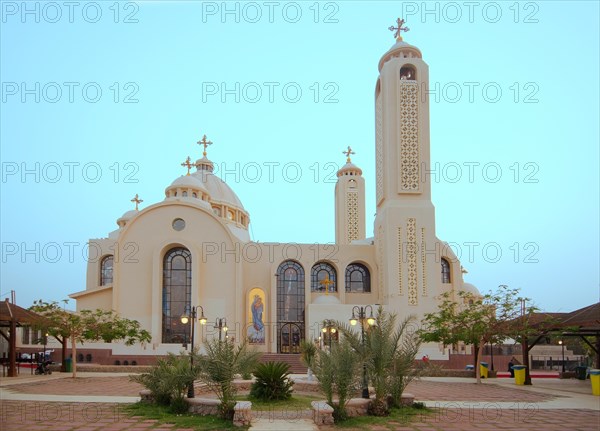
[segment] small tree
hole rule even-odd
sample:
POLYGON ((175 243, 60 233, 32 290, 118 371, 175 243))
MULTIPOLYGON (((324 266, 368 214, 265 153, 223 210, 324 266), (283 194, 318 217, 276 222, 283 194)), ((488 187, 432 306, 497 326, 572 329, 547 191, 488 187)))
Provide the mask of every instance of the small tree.
POLYGON ((377 416, 384 416, 389 414, 387 398, 390 394, 395 398, 394 402, 400 403, 400 398, 405 386, 418 374, 412 365, 420 345, 419 336, 410 329, 415 317, 409 316, 398 325, 396 313, 387 313, 380 305, 375 320, 375 324, 366 330, 364 346, 360 336, 346 324, 338 323, 340 330, 355 350, 366 363, 368 375, 375 392, 375 397, 370 407, 370 414, 377 416))
POLYGON ((348 340, 345 339, 338 343, 334 343, 329 350, 318 350, 313 363, 315 376, 316 376, 321 389, 325 395, 328 403, 334 410, 333 416, 336 422, 344 421, 347 417, 346 406, 352 395, 360 388, 361 382, 360 372, 362 362, 360 357, 357 352, 353 349, 348 340), (332 398, 337 395, 338 401, 336 404, 332 398))
MULTIPOLYGON (((483 296, 478 296, 468 292, 458 291, 458 301, 452 300, 449 292, 442 294, 440 303, 437 312, 426 314, 423 320, 423 328, 420 332, 421 338, 425 341, 441 342, 445 345, 452 345, 463 342, 474 346, 476 381, 481 384, 479 361, 482 355, 484 345, 489 342, 500 343, 510 337, 519 340, 526 339, 531 334, 540 330, 531 326, 522 305, 529 299, 520 297, 518 289, 511 289, 507 286, 501 284, 496 292, 491 292, 483 296)), ((528 312, 536 311, 534 307, 529 307, 528 312)))
POLYGON ((246 342, 235 348, 234 342, 229 340, 221 341, 215 339, 204 344, 206 350, 206 354, 195 356, 194 361, 198 369, 198 379, 207 385, 210 390, 216 394, 221 403, 219 409, 220 416, 225 419, 232 420, 234 415, 235 397, 237 390, 233 383, 235 376, 245 369, 249 368, 250 364, 257 364, 261 354, 258 352, 248 350, 246 342))
POLYGON ((169 352, 167 357, 158 359, 157 363, 146 373, 130 376, 130 380, 140 383, 151 392, 155 403, 162 405, 169 405, 173 413, 182 413, 188 410, 188 407, 184 400, 187 389, 190 381, 193 381, 195 377, 195 370, 190 369, 190 364, 189 357, 182 355, 176 355, 169 352))
POLYGON ((102 341, 110 343, 114 341, 123 340, 126 345, 132 345, 138 342, 143 343, 151 341, 151 337, 149 332, 140 328, 139 322, 120 317, 116 312, 97 309, 96 311, 84 310, 77 312, 64 309, 56 302, 49 303, 39 300, 34 302, 31 310, 44 316, 51 323, 43 328, 50 335, 56 338, 62 344, 62 361, 64 366, 66 355, 66 346, 67 340, 71 340, 72 372, 75 379, 77 368, 76 355, 77 343, 87 341, 102 341))
POLYGON ((312 373, 313 362, 317 352, 317 348, 314 342, 306 340, 302 340, 300 344, 301 358, 302 362, 307 366, 307 370, 308 380, 312 380, 312 376, 313 372, 312 373))

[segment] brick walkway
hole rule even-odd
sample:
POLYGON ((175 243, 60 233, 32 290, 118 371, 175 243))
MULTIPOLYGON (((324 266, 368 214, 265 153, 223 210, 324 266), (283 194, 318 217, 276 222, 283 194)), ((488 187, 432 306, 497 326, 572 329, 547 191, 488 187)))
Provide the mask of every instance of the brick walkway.
MULTIPOLYGON (((591 396, 585 387, 585 394, 572 394, 550 390, 529 391, 525 388, 488 382, 480 385, 463 381, 439 381, 423 380, 410 384, 406 391, 414 394, 419 401, 427 401, 435 410, 434 414, 414 417, 410 423, 393 421, 370 428, 375 431, 392 430, 443 431, 507 430, 542 431, 575 430, 600 431, 600 398, 591 396), (580 407, 577 397, 584 397, 588 409, 563 408, 566 403, 572 407, 580 407), (559 404, 551 409, 545 407, 549 403, 559 404)), ((116 403, 17 401, 2 399, 0 403, 0 430, 5 431, 159 431, 189 431, 142 418, 128 417, 116 403)), ((33 382, 10 384, 9 392, 23 394, 45 394, 79 396, 93 395, 108 396, 136 396, 141 386, 130 381, 127 376, 115 377, 80 377, 76 379, 66 378, 43 379, 33 382)), ((320 429, 332 431, 340 428, 323 427, 320 429)), ((563 384, 557 380, 554 385, 560 388, 563 384)))
POLYGON ((405 391, 415 395, 415 400, 424 401, 432 400, 437 401, 475 401, 492 402, 496 401, 505 402, 509 401, 530 402, 539 402, 549 400, 555 398, 555 395, 533 392, 525 392, 519 389, 513 387, 509 387, 487 382, 483 384, 460 382, 438 382, 422 380, 417 382, 411 382, 405 391))
POLYGON ((27 394, 62 395, 89 395, 112 396, 139 396, 139 391, 144 388, 140 384, 130 381, 126 375, 121 377, 80 377, 73 379, 68 377, 63 379, 53 380, 42 380, 34 382, 10 386, 11 391, 27 394))

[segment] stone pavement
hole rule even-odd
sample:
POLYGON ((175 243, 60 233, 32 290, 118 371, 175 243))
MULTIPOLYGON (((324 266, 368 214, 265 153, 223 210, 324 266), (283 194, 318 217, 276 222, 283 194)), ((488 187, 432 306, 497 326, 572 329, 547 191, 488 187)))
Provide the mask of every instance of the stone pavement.
MULTIPOLYGON (((533 379, 533 386, 516 386, 510 379, 490 379, 477 386, 473 379, 449 378, 425 378, 420 381, 411 383, 407 390, 434 410, 433 414, 416 416, 410 421, 389 421, 369 428, 375 431, 391 430, 438 431, 510 430, 541 431, 575 430, 600 431, 600 397, 591 396, 590 381, 547 379, 533 379)), ((168 431, 191 431, 139 417, 130 417, 122 412, 120 405, 137 401, 140 386, 130 381, 126 374, 82 373, 75 381, 67 374, 56 373, 50 376, 24 376, 16 378, 3 378, 0 382, 0 430, 5 431, 168 431)), ((316 427, 305 415, 284 419, 263 415, 253 423, 252 431, 269 430, 298 431, 303 430, 340 430, 334 427, 316 427)))

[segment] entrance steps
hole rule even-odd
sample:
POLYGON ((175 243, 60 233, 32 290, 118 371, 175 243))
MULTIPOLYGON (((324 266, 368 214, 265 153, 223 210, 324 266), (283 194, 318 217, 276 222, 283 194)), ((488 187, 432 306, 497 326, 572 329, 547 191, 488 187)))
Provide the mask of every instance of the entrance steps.
POLYGON ((300 354, 286 354, 270 353, 266 353, 262 355, 261 362, 284 362, 290 365, 290 373, 295 374, 307 374, 307 368, 302 362, 300 358, 300 354))

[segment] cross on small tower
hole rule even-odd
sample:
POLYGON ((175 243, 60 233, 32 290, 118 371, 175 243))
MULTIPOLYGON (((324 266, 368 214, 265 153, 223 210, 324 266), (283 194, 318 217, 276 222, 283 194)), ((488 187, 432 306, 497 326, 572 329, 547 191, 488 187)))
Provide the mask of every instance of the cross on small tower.
POLYGON ((190 169, 195 165, 191 163, 191 158, 188 156, 185 162, 181 163, 181 166, 186 167, 187 167, 187 174, 189 177, 190 173, 190 169))
POLYGON ((345 154, 347 157, 347 163, 349 163, 351 162, 351 158, 350 156, 355 154, 355 152, 353 152, 350 146, 348 146, 346 151, 343 151, 342 154, 345 154))
POLYGON ((202 145, 204 148, 203 155, 205 158, 207 154, 206 150, 207 146, 214 144, 211 141, 207 140, 207 136, 205 135, 204 134, 202 140, 197 142, 198 145, 202 145))
POLYGON ((403 27, 404 23, 405 25, 405 20, 403 19, 398 18, 397 21, 397 27, 391 26, 389 28, 390 31, 395 31, 394 37, 395 37, 398 42, 402 41, 403 40, 401 34, 402 31, 406 32, 410 30, 408 27, 403 27))
POLYGON ((140 199, 137 193, 133 199, 130 201, 135 203, 135 210, 138 211, 138 207, 139 203, 143 202, 144 201, 140 199))
POLYGON ((330 280, 328 275, 326 275, 325 279, 321 280, 319 283, 324 286, 325 286, 325 291, 327 296, 329 293, 329 286, 333 284, 335 284, 335 282, 330 280))

